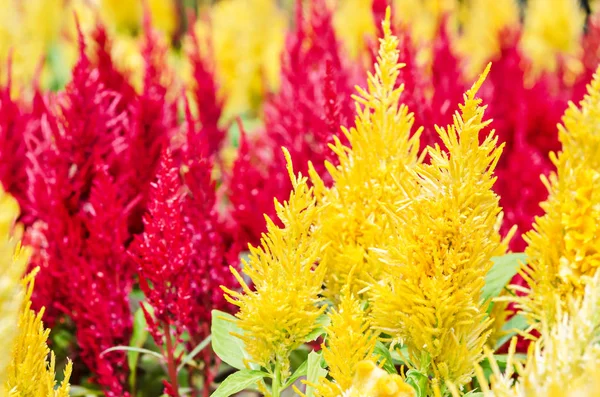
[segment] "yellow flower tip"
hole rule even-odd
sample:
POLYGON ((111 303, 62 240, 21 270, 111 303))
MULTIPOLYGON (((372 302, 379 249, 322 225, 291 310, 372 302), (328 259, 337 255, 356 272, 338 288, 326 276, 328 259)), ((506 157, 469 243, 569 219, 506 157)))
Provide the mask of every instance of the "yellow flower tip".
POLYGON ((413 397, 416 395, 415 390, 402 379, 402 377, 396 374, 389 374, 385 371, 377 366, 373 361, 366 360, 358 363, 356 367, 356 373, 352 385, 344 395, 355 396, 386 397, 413 397))
POLYGON ((384 38, 388 38, 392 35, 391 28, 391 7, 388 5, 386 8, 385 17, 383 21, 382 22, 382 26, 384 34, 384 38))
POLYGON ((288 172, 288 174, 292 183, 292 186, 296 187, 297 183, 297 179, 293 169, 293 164, 291 156, 287 148, 283 147, 280 149, 282 149, 286 162, 286 168, 288 172))
POLYGON ((374 362, 370 361, 362 361, 357 364, 356 373, 356 380, 359 382, 363 382, 368 379, 371 374, 375 369, 376 368, 376 364, 374 362))
POLYGON ((474 100, 477 93, 486 79, 488 75, 491 68, 491 62, 489 62, 486 66, 484 70, 480 75, 478 79, 473 85, 467 92, 467 96, 469 100, 474 100))

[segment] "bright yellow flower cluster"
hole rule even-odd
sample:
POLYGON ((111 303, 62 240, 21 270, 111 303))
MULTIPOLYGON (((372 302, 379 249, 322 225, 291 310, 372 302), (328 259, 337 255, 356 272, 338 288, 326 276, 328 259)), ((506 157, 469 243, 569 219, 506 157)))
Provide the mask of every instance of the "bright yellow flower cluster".
MULTIPOLYGON (((531 346, 524 366, 514 359, 514 342, 511 346, 506 372, 502 373, 495 360, 492 351, 486 349, 486 356, 492 365, 493 374, 490 387, 481 368, 476 366, 477 376, 485 397, 528 397, 541 396, 564 397, 589 397, 597 395, 600 385, 600 347, 598 343, 600 324, 600 272, 587 285, 583 299, 569 299, 567 305, 556 296, 553 302, 556 306, 555 317, 551 319, 542 319, 541 328, 541 337, 531 346), (513 381, 515 374, 519 376, 518 382, 513 381)), ((460 395, 456 389, 453 394, 458 397, 460 395)))
POLYGON ((225 118, 248 112, 257 113, 266 93, 278 88, 280 68, 280 57, 284 46, 286 27, 286 17, 275 0, 222 0, 210 8, 208 21, 199 20, 194 29, 199 37, 210 36, 212 43, 216 72, 222 95, 226 100, 224 114, 225 118))
POLYGON ((329 316, 332 324, 326 328, 327 340, 327 346, 323 348, 323 356, 329 367, 329 374, 333 380, 324 379, 317 387, 317 395, 324 397, 335 397, 352 387, 355 377, 360 375, 357 371, 364 375, 365 362, 369 362, 374 366, 373 359, 373 353, 377 339, 375 334, 369 330, 370 325, 366 314, 361 307, 361 302, 354 297, 350 291, 349 284, 346 285, 338 310, 332 310, 329 316), (361 367, 364 372, 359 372, 361 367))
POLYGON ((443 384, 448 379, 460 385, 469 382, 473 374, 472 364, 479 361, 489 330, 490 320, 486 313, 487 305, 481 302, 481 290, 484 284, 484 277, 492 266, 491 257, 503 253, 506 249, 497 230, 498 221, 501 217, 499 198, 492 190, 495 179, 493 173, 502 150, 492 130, 480 144, 480 133, 490 122, 482 120, 485 108, 475 96, 490 67, 465 95, 465 102, 454 117, 454 125, 438 131, 447 151, 439 147, 429 148, 430 164, 419 164, 412 173, 419 189, 410 193, 410 201, 394 203, 390 210, 396 212, 396 227, 391 234, 394 238, 381 254, 387 266, 385 283, 375 283, 372 287, 373 323, 376 328, 407 345, 410 364, 423 373, 433 375, 432 385, 443 384))
POLYGON ((351 58, 355 59, 365 53, 367 40, 374 39, 376 31, 372 15, 372 0, 346 0, 337 2, 333 19, 335 31, 341 39, 348 54, 351 58))
MULTIPOLYGON (((19 214, 19 208, 15 199, 4 192, 0 185, 0 338, 4 346, 12 346, 16 336, 15 330, 23 298, 23 293, 20 280, 26 269, 28 258, 28 250, 21 249, 19 244, 21 233, 21 229, 15 229, 15 222, 19 214)), ((4 351, 0 356, 0 385, 5 384, 6 370, 10 362, 11 356, 4 351)))
POLYGON ((522 45, 524 53, 532 60, 535 72, 540 72, 544 70, 554 71, 558 65, 557 60, 557 55, 568 56, 578 55, 581 50, 579 40, 582 33, 585 20, 585 15, 578 0, 530 0, 525 11, 525 19, 522 45))
MULTIPOLYGON (((138 0, 100 0, 98 8, 104 21, 108 21, 115 30, 130 33, 134 33, 141 30, 143 18, 143 4, 145 3, 138 0)), ((172 0, 147 0, 147 5, 153 20, 153 26, 169 36, 173 34, 177 26, 178 22, 175 7, 175 2, 172 0)))
POLYGON ((308 335, 317 328, 317 320, 327 307, 321 304, 320 292, 326 267, 324 263, 315 264, 322 251, 320 245, 314 243, 313 226, 317 211, 316 202, 313 196, 313 189, 308 186, 306 177, 294 175, 289 154, 286 150, 289 172, 294 189, 288 201, 283 203, 276 202, 277 215, 285 227, 279 228, 270 218, 266 217, 267 229, 259 247, 251 247, 249 259, 242 262, 244 271, 255 288, 251 290, 240 274, 233 268, 231 269, 243 288, 243 294, 223 287, 226 299, 241 309, 237 314, 239 326, 245 333, 239 336, 245 343, 246 348, 253 362, 274 372, 284 380, 289 376, 289 354, 305 342, 308 335))
MULTIPOLYGON (((600 264, 600 227, 596 221, 600 214, 600 136, 596 127, 600 117, 600 76, 597 72, 579 108, 571 104, 563 119, 564 126, 559 126, 560 138, 563 145, 562 153, 551 156, 558 170, 545 182, 550 192, 549 198, 542 205, 547 214, 536 219, 534 230, 527 234, 527 249, 528 263, 523 266, 522 273, 531 289, 513 288, 528 295, 509 299, 517 303, 533 328, 540 332, 540 336, 530 347, 525 365, 515 361, 514 356, 516 339, 512 343, 505 373, 501 371, 490 349, 485 350, 493 372, 489 385, 480 366, 476 365, 477 377, 485 397, 582 396, 596 396, 600 385, 600 339, 600 274, 597 270, 600 264)), ((461 395, 456 387, 449 385, 454 396, 461 395)))
POLYGON ((469 62, 468 69, 468 75, 474 75, 480 71, 488 61, 500 52, 500 45, 501 35, 507 29, 514 29, 519 23, 519 5, 517 0, 471 0, 464 3, 464 15, 461 35, 456 46, 469 62))
POLYGON ((379 382, 379 375, 358 385, 355 380, 369 372, 364 369, 375 362, 373 354, 377 336, 407 348, 405 363, 424 377, 428 393, 447 392, 446 382, 462 387, 475 375, 473 364, 480 361, 493 322, 481 297, 485 277, 492 265, 491 258, 506 252, 506 241, 502 241, 498 230, 502 217, 499 198, 492 190, 495 168, 502 150, 493 131, 479 137, 489 124, 484 118, 485 107, 476 96, 490 66, 466 94, 452 125, 437 129, 445 148, 437 146, 426 149, 431 161, 426 164, 418 154, 420 129, 412 135, 413 117, 399 100, 403 87, 398 87, 398 39, 392 35, 388 8, 374 74, 369 74, 367 90, 358 88, 355 127, 342 130, 350 143, 347 147, 337 138, 332 146, 339 159, 339 165, 325 164, 335 184, 328 189, 311 166, 308 171, 315 188, 309 188, 305 179, 290 174, 295 188, 287 204, 277 208, 284 227, 279 229, 267 218, 268 232, 264 237, 261 248, 253 248, 244 270, 256 287, 253 292, 235 271, 245 293, 226 290, 228 300, 240 307, 238 326, 245 331, 241 337, 254 361, 269 369, 284 369, 284 378, 289 375, 287 356, 315 327, 315 320, 325 309, 321 294, 329 300, 331 325, 327 327, 323 356, 329 367, 329 376, 316 386, 318 396, 329 397, 373 392, 378 395, 411 395, 412 391, 399 376, 379 382), (362 311, 366 300, 369 309, 362 311))
POLYGON ((371 248, 381 246, 391 233, 389 212, 380 203, 391 203, 407 195, 397 185, 420 160, 418 156, 420 130, 411 135, 414 118, 405 105, 399 105, 399 99, 404 85, 396 86, 399 70, 403 65, 398 63, 397 38, 391 34, 389 19, 384 24, 385 37, 381 41, 375 74, 369 74, 367 91, 358 87, 359 95, 354 97, 357 108, 356 126, 350 129, 341 128, 348 139, 349 145, 345 146, 337 138, 333 148, 339 159, 339 165, 325 164, 334 182, 334 187, 327 189, 316 173, 311 171, 311 177, 315 187, 315 195, 322 209, 319 214, 320 244, 325 245, 324 259, 329 266, 325 280, 326 296, 335 301, 347 283, 347 278, 353 268, 355 281, 353 292, 357 292, 370 277, 379 277, 381 262, 369 260, 371 248))
POLYGON ((58 43, 60 31, 64 28, 65 18, 62 0, 31 0, 27 1, 11 0, 0 1, 0 69, 2 73, 0 82, 6 82, 6 69, 8 57, 12 54, 14 80, 19 84, 30 84, 39 69, 42 61, 52 46, 58 43))
POLYGON ((50 331, 44 329, 41 319, 44 310, 37 314, 31 308, 31 297, 35 272, 20 280, 26 269, 30 253, 28 248, 20 247, 21 229, 14 224, 20 212, 16 200, 5 193, 0 186, 0 338, 5 349, 0 357, 0 396, 17 397, 67 397, 69 393, 69 378, 71 371, 70 362, 65 369, 65 379, 59 388, 55 390, 55 359, 46 342, 50 331), (22 291, 25 286, 25 295, 22 291), (50 353, 50 362, 47 361, 50 353))
POLYGON ((532 231, 526 234, 528 262, 521 272, 531 288, 523 290, 529 295, 514 299, 529 318, 533 327, 542 320, 555 318, 555 307, 553 297, 558 296, 564 303, 571 297, 582 297, 585 287, 600 267, 600 225, 597 221, 600 217, 600 133, 597 128, 600 117, 600 76, 597 72, 594 80, 588 88, 588 93, 581 103, 581 110, 571 103, 563 119, 564 126, 559 126, 559 136, 563 146, 562 152, 551 157, 558 170, 544 180, 549 192, 549 198, 541 205, 546 213, 543 217, 537 218, 532 231))
POLYGON ((502 150, 493 131, 479 137, 489 124, 484 118, 485 107, 476 96, 490 66, 466 94, 452 125, 438 131, 445 148, 437 146, 426 149, 431 161, 427 165, 418 154, 420 130, 411 135, 413 119, 406 106, 398 104, 403 87, 396 87, 399 68, 397 38, 392 35, 388 8, 374 74, 369 74, 367 91, 358 87, 356 127, 343 130, 350 144, 345 147, 338 138, 332 146, 339 159, 339 165, 325 164, 335 184, 328 189, 311 166, 310 176, 315 188, 307 188, 305 179, 291 178, 295 189, 286 206, 277 205, 284 228, 277 228, 270 220, 261 248, 253 248, 244 270, 255 285, 255 292, 249 289, 240 275, 234 272, 244 289, 244 294, 226 290, 229 300, 240 307, 238 326, 245 331, 241 337, 254 361, 268 368, 278 365, 288 373, 287 355, 315 326, 314 322, 324 309, 320 294, 329 300, 331 325, 327 327, 323 356, 331 372, 316 387, 318 395, 328 397, 374 392, 378 395, 401 395, 412 392, 399 376, 380 382, 375 379, 356 384, 356 378, 366 374, 364 361, 375 363, 373 352, 377 337, 407 348, 405 364, 423 375, 428 393, 446 392, 446 381, 462 387, 475 375, 473 364, 480 361, 493 322, 481 297, 485 277, 492 265, 491 257, 506 252, 506 242, 502 241, 498 230, 502 216, 498 196, 491 190, 495 180, 493 173, 502 150))
POLYGON ((51 329, 45 329, 42 322, 43 310, 36 314, 31 308, 31 295, 33 291, 35 272, 28 275, 23 281, 26 292, 18 323, 18 329, 12 352, 12 359, 7 371, 7 379, 5 385, 5 389, 10 397, 68 397, 70 388, 69 381, 72 369, 72 362, 68 363, 64 371, 64 379, 56 389, 55 372, 55 355, 48 347, 47 342, 51 329))
POLYGON ((351 387, 341 394, 342 397, 362 397, 366 396, 373 397, 414 397, 416 394, 414 389, 409 385, 404 382, 401 376, 393 374, 389 374, 379 368, 371 361, 360 361, 356 367, 356 373, 351 387))

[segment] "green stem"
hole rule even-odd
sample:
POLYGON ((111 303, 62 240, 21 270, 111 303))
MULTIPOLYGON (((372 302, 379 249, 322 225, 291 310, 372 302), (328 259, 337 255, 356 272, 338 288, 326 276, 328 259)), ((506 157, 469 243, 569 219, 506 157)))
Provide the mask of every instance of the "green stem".
POLYGON ((274 377, 272 383, 272 397, 280 397, 281 389, 280 391, 281 385, 281 378, 280 380, 281 375, 280 366, 279 362, 276 362, 275 366, 274 377))
POLYGON ((163 326, 163 330, 165 334, 166 341, 167 357, 167 362, 169 379, 173 390, 175 394, 175 397, 179 397, 179 389, 176 364, 174 354, 174 349, 175 347, 172 342, 171 336, 170 327, 169 323, 164 322, 163 326))

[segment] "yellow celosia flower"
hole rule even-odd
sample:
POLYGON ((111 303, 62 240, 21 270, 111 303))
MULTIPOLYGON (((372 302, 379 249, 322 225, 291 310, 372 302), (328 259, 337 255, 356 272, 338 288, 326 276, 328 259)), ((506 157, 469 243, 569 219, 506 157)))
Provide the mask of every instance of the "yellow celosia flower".
MULTIPOLYGON (((106 22, 117 31, 128 33, 136 33, 141 29, 143 18, 143 2, 139 0, 95 0, 100 11, 101 15, 106 22)), ((177 26, 177 18, 174 0, 146 0, 150 11, 154 27, 169 36, 173 34, 177 26)))
POLYGON ((376 342, 376 335, 369 328, 369 323, 360 303, 352 294, 348 285, 344 290, 342 299, 337 310, 333 310, 329 315, 332 323, 326 328, 327 340, 327 346, 323 346, 323 356, 329 367, 329 374, 333 380, 324 379, 317 387, 317 395, 325 397, 335 397, 352 386, 359 364, 372 357, 376 342))
POLYGON ((409 26, 414 39, 418 43, 430 42, 437 33, 443 17, 447 15, 455 24, 458 7, 458 2, 455 0, 394 0, 395 14, 395 19, 409 26))
POLYGON ((320 295, 325 269, 325 263, 315 264, 322 250, 313 237, 313 224, 317 215, 316 202, 304 176, 296 177, 293 173, 289 152, 285 151, 291 180, 294 188, 288 201, 283 203, 275 202, 278 215, 284 227, 279 229, 270 218, 266 217, 268 231, 263 236, 260 247, 250 247, 249 259, 243 262, 244 273, 253 282, 254 290, 251 290, 238 272, 232 267, 232 271, 242 286, 244 294, 224 288, 226 300, 241 308, 237 314, 239 327, 245 331, 243 335, 236 335, 245 342, 246 349, 253 361, 270 371, 278 378, 275 382, 285 380, 290 374, 290 366, 288 358, 291 351, 303 344, 306 338, 318 325, 316 320, 324 311, 327 306, 321 305, 320 295))
MULTIPOLYGON (((62 0, 30 0, 26 1, 14 0, 2 0, 0 4, 0 69, 3 73, 0 77, 0 82, 6 82, 6 67, 9 54, 12 52, 12 68, 15 93, 24 88, 30 86, 43 61, 51 47, 57 44, 62 27, 66 18, 62 0)), ((43 71, 47 71, 46 67, 43 71)))
POLYGON ((468 383, 473 375, 473 363, 478 362, 489 333, 490 320, 486 313, 487 305, 481 302, 481 290, 484 284, 484 278, 492 265, 491 257, 506 249, 506 244, 502 242, 496 225, 500 215, 499 198, 491 189, 495 181, 493 173, 502 150, 492 130, 480 144, 480 133, 490 122, 482 120, 485 108, 475 96, 490 67, 465 95, 465 102, 454 116, 454 124, 446 129, 436 128, 448 152, 437 146, 429 149, 431 164, 419 164, 413 172, 419 189, 411 194, 410 202, 401 201, 389 211, 395 211, 398 219, 396 229, 390 234, 395 237, 381 254, 388 276, 384 282, 374 282, 371 287, 373 327, 407 346, 410 365, 424 374, 432 377, 431 388, 442 385, 448 380, 460 385, 468 383))
POLYGON ((9 352, 16 336, 16 331, 19 313, 23 298, 23 293, 20 280, 25 271, 28 260, 28 252, 19 248, 18 243, 20 239, 21 229, 14 229, 16 220, 19 214, 19 208, 15 199, 4 192, 0 185, 0 339, 7 350, 0 354, 0 395, 6 378, 6 371, 11 359, 9 352))
POLYGON ((357 58, 366 52, 366 48, 367 40, 373 38, 376 32, 372 12, 372 0, 344 0, 338 2, 334 14, 334 27, 337 34, 351 58, 357 58))
POLYGON ((597 221, 600 217, 600 133, 597 128, 600 117, 600 76, 597 71, 585 97, 580 105, 581 110, 571 103, 563 119, 564 126, 559 126, 559 138, 563 145, 562 153, 551 157, 558 171, 550 175, 549 180, 543 179, 549 191, 549 198, 541 205, 547 214, 536 219, 533 230, 526 234, 528 263, 522 270, 523 276, 529 285, 529 289, 521 289, 528 295, 514 299, 527 316, 534 327, 541 321, 554 318, 554 297, 558 296, 564 302, 570 297, 581 297, 587 284, 600 266, 600 225, 597 221))
POLYGON ((420 129, 410 138, 414 119, 405 105, 398 104, 403 85, 395 89, 399 71, 403 65, 398 63, 397 38, 390 33, 389 11, 383 26, 385 35, 381 42, 374 75, 369 74, 367 90, 358 88, 359 95, 355 96, 357 111, 356 126, 349 130, 342 128, 349 141, 347 148, 338 139, 333 147, 341 163, 336 167, 327 163, 327 168, 336 184, 332 189, 326 189, 316 173, 311 168, 311 177, 315 185, 315 194, 322 207, 319 218, 321 244, 326 245, 324 257, 328 265, 328 271, 325 281, 325 295, 334 301, 338 300, 342 289, 347 283, 347 278, 353 267, 355 280, 353 294, 363 287, 361 283, 380 274, 379 262, 368 263, 369 249, 382 245, 392 232, 389 226, 389 215, 380 203, 391 203, 407 194, 398 186, 398 181, 407 175, 406 169, 413 167, 420 161, 418 157, 420 129))
POLYGON ((47 347, 47 340, 49 336, 50 330, 44 328, 42 321, 43 309, 37 315, 31 308, 31 295, 33 291, 35 270, 23 280, 26 290, 25 299, 23 303, 19 320, 17 334, 12 352, 12 359, 7 371, 7 379, 5 383, 5 390, 9 397, 68 397, 70 388, 69 381, 72 369, 71 361, 67 365, 64 372, 64 379, 59 387, 55 390, 55 354, 47 347))
POLYGON ((216 72, 222 95, 226 100, 224 114, 225 118, 248 112, 257 112, 266 92, 276 89, 279 83, 280 57, 285 42, 286 19, 285 15, 274 0, 222 0, 211 8, 209 22, 199 21, 194 28, 199 37, 211 35, 216 72))
POLYGON ((412 397, 416 396, 415 390, 411 386, 404 382, 401 376, 394 374, 389 374, 379 368, 371 361, 362 361, 357 364, 356 369, 356 374, 352 386, 339 396, 342 397, 412 397))
POLYGON ((529 0, 526 6, 522 48, 524 52, 533 62, 534 74, 544 71, 554 71, 558 65, 556 56, 578 56, 580 51, 580 37, 583 32, 583 27, 585 20, 585 14, 578 0, 529 0))
MULTIPOLYGON (((547 396, 556 397, 589 397, 596 396, 600 387, 600 348, 598 344, 600 324, 600 273, 597 273, 593 280, 588 284, 583 299, 569 299, 561 301, 557 295, 552 303, 556 305, 555 316, 551 321, 543 319, 540 329, 542 335, 529 349, 526 363, 524 367, 519 363, 514 363, 519 377, 516 384, 513 379, 515 372, 513 365, 516 338, 512 343, 505 373, 501 372, 493 356, 493 352, 488 349, 485 354, 492 366, 491 388, 490 388, 480 367, 476 367, 478 380, 486 397, 510 397, 514 396, 525 397, 547 396)), ((455 391, 454 396, 460 395, 455 391)))
POLYGON ((70 394, 68 381, 71 370, 70 362, 65 371, 65 379, 59 389, 55 390, 54 355, 50 351, 46 343, 50 330, 44 330, 41 320, 43 311, 36 315, 31 309, 31 300, 34 272, 21 281, 29 259, 30 250, 20 246, 22 228, 14 226, 19 213, 19 208, 15 199, 5 193, 0 186, 0 337, 4 350, 0 356, 0 396, 19 397, 47 397, 51 396, 66 397, 70 394), (47 356, 51 353, 50 364, 47 356), (23 295, 23 285, 27 291, 23 295))
POLYGON ((499 53, 501 34, 505 29, 518 26, 519 22, 519 5, 517 0, 471 0, 465 3, 465 19, 462 25, 462 33, 458 42, 458 48, 468 60, 468 73, 473 76, 480 71, 486 63, 499 53))

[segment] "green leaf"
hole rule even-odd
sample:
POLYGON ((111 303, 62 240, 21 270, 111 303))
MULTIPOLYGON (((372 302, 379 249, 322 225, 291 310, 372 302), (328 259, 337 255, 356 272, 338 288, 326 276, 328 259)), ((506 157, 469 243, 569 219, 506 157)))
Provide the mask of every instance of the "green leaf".
POLYGON ((415 389, 417 397, 427 397, 428 381, 428 377, 420 372, 412 369, 406 372, 406 382, 410 385, 415 389))
POLYGON ((477 391, 473 390, 463 395, 463 397, 484 397, 484 393, 477 391))
MULTIPOLYGON (((144 345, 148 337, 147 324, 143 311, 139 308, 135 313, 134 318, 132 334, 129 345, 133 347, 140 348, 144 345)), ((130 370, 129 383, 131 388, 133 389, 136 382, 136 372, 137 364, 140 352, 136 351, 127 351, 127 357, 128 365, 130 370)))
MULTIPOLYGON (((323 368, 322 363, 323 361, 321 353, 313 352, 308 355, 307 366, 307 382, 311 384, 318 384, 320 379, 326 376, 327 370, 323 368)), ((314 388, 307 383, 305 395, 307 397, 314 397, 314 388)))
POLYGON ((516 314, 509 320, 503 325, 502 330, 509 332, 498 340, 495 347, 496 349, 502 346, 514 336, 516 335, 518 331, 527 329, 528 325, 527 319, 523 316, 519 314, 516 314))
POLYGON ((408 349, 407 347, 403 347, 398 349, 402 354, 401 354, 396 350, 391 351, 390 353, 392 358, 395 365, 405 365, 405 358, 403 357, 408 357, 408 349))
POLYGON ((181 370, 188 362, 192 361, 195 356, 208 346, 211 341, 211 335, 210 335, 201 342, 189 353, 183 358, 180 364, 177 369, 177 372, 181 371, 181 370))
POLYGON ((384 364, 382 368, 391 374, 397 374, 397 372, 390 351, 381 341, 377 341, 375 346, 374 353, 375 355, 379 356, 379 361, 385 360, 384 364))
MULTIPOLYGON (((242 115, 240 118, 242 123, 243 129, 245 133, 250 133, 255 130, 262 126, 262 121, 254 116, 248 115, 242 115)), ((241 139, 241 134, 239 126, 237 120, 234 120, 231 124, 228 131, 228 135, 232 145, 235 149, 239 146, 241 139)))
MULTIPOLYGON (((507 365, 509 355, 507 354, 496 354, 495 353, 494 358, 501 368, 503 368, 507 365)), ((515 353, 513 356, 513 362, 518 361, 523 361, 527 359, 527 355, 522 353, 515 353)))
POLYGON ((526 261, 526 255, 523 253, 510 253, 505 255, 492 258, 493 265, 485 277, 485 284, 482 290, 482 300, 486 301, 492 298, 499 296, 502 291, 508 284, 515 275, 519 269, 521 264, 526 261))
MULTIPOLYGON (((247 368, 244 363, 244 359, 250 358, 245 349, 244 341, 231 334, 231 332, 242 335, 244 331, 237 326, 237 318, 227 313, 213 309, 212 314, 212 324, 211 328, 212 342, 212 348, 219 358, 224 362, 237 369, 243 370, 247 368)), ((257 366, 250 364, 251 368, 257 369, 257 366)))
POLYGON ((161 360, 164 360, 164 357, 160 354, 154 351, 147 349, 128 346, 116 346, 105 350, 99 355, 102 356, 110 352, 115 351, 120 351, 135 352, 148 354, 158 358, 161 360))
POLYGON ((210 397, 228 397, 253 385, 260 380, 270 375, 262 371, 245 369, 234 373, 226 378, 219 386, 215 392, 210 397))
POLYGON ((307 375, 308 365, 308 359, 301 364, 286 382, 283 386, 282 389, 286 389, 287 388, 291 385, 299 378, 307 375))
POLYGON ((74 397, 75 396, 79 397, 98 396, 102 396, 105 394, 100 390, 96 390, 88 388, 83 386, 75 385, 71 385, 70 387, 70 391, 69 395, 74 397))
POLYGON ((304 341, 307 342, 313 341, 315 340, 326 333, 325 328, 325 327, 330 326, 329 325, 331 321, 328 315, 327 314, 323 314, 318 317, 318 318, 316 322, 319 326, 312 331, 312 332, 308 334, 304 341))

